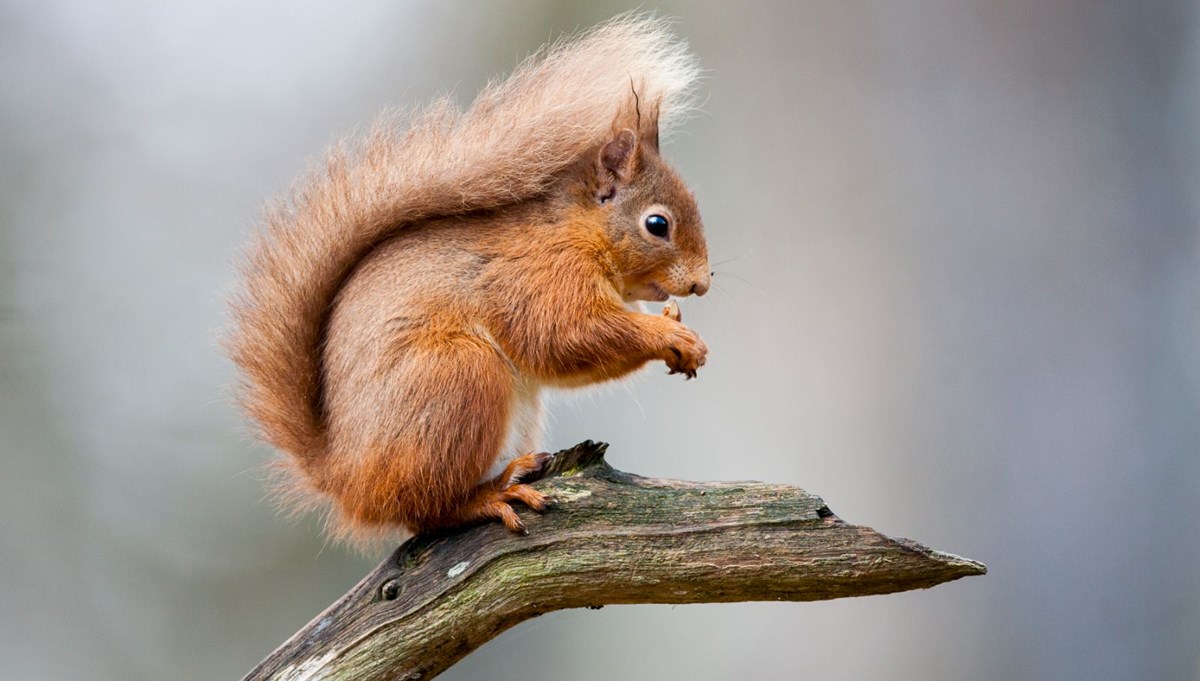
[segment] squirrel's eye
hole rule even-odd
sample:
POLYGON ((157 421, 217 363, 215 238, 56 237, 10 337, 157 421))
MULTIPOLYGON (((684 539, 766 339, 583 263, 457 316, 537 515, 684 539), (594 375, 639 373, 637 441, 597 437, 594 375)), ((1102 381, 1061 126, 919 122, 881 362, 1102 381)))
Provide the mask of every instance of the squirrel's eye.
POLYGON ((653 236, 666 239, 669 234, 669 223, 666 217, 658 214, 653 214, 645 218, 644 224, 647 231, 653 236))

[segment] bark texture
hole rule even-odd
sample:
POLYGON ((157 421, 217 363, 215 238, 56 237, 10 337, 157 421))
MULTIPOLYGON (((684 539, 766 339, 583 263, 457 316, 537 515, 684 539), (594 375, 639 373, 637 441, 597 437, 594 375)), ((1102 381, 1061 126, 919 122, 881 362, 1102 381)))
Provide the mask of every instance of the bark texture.
POLYGON ((983 564, 840 521, 820 498, 795 487, 754 482, 702 483, 644 478, 615 470, 604 461, 605 444, 586 442, 556 454, 535 486, 552 495, 556 503, 541 516, 522 509, 529 536, 514 536, 497 523, 437 536, 420 536, 405 543, 355 587, 285 643, 244 678, 252 680, 367 679, 429 679, 503 631, 524 620, 558 609, 634 603, 676 604, 770 600, 805 601, 906 591, 987 572, 983 564))

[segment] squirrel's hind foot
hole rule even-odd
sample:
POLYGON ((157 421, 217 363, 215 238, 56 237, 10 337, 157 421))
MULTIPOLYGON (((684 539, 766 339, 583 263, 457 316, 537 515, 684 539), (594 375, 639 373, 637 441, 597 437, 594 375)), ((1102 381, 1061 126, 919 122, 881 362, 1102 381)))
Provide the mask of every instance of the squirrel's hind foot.
POLYGON ((526 526, 512 507, 512 502, 519 502, 536 512, 543 512, 551 499, 546 495, 521 481, 535 479, 552 457, 548 453, 531 453, 516 458, 492 481, 481 486, 470 501, 461 511, 460 517, 463 524, 481 520, 500 520, 510 531, 521 534, 527 534, 526 526))
POLYGON ((518 457, 509 463, 504 470, 496 479, 496 483, 503 487, 508 487, 521 482, 527 482, 536 480, 552 457, 549 453, 531 453, 518 457))
POLYGON ((510 504, 519 501, 536 512, 542 512, 550 501, 546 495, 525 484, 518 483, 501 489, 490 487, 481 488, 473 499, 461 512, 461 520, 466 523, 482 520, 498 520, 504 524, 506 528, 515 533, 528 534, 527 527, 510 504))

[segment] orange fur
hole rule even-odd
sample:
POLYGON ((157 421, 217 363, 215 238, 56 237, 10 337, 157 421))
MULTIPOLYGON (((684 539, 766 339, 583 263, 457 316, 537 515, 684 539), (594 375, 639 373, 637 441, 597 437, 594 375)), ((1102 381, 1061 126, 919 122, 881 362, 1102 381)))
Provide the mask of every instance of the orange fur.
POLYGON ((518 532, 525 527, 509 505, 514 500, 541 511, 547 500, 519 479, 540 466, 541 394, 545 388, 579 386, 617 378, 657 359, 693 377, 707 351, 697 335, 674 319, 632 311, 632 301, 705 293, 710 279, 702 224, 691 193, 659 155, 659 123, 683 114, 696 71, 694 60, 659 21, 628 14, 529 59, 506 81, 490 85, 464 114, 442 103, 413 118, 406 132, 386 122, 355 153, 333 150, 324 176, 313 176, 286 207, 273 211, 247 262, 243 289, 234 306, 236 328, 228 345, 245 378, 242 402, 268 442, 292 456, 289 495, 330 503, 336 536, 358 540, 396 527, 417 533, 491 518, 518 532), (670 221, 670 234, 652 235, 645 218, 652 213, 670 221))

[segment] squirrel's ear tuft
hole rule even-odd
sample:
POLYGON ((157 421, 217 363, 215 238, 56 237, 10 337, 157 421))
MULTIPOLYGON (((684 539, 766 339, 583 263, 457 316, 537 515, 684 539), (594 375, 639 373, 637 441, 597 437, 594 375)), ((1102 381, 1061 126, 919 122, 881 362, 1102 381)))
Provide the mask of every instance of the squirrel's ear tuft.
POLYGON ((632 176, 636 164, 637 138, 634 131, 626 128, 616 132, 612 140, 606 143, 602 148, 598 159, 602 170, 610 174, 619 181, 626 181, 632 176))
POLYGON ((659 118, 661 101, 655 101, 649 109, 646 115, 642 116, 639 122, 640 128, 639 132, 642 142, 649 148, 659 153, 659 118))

